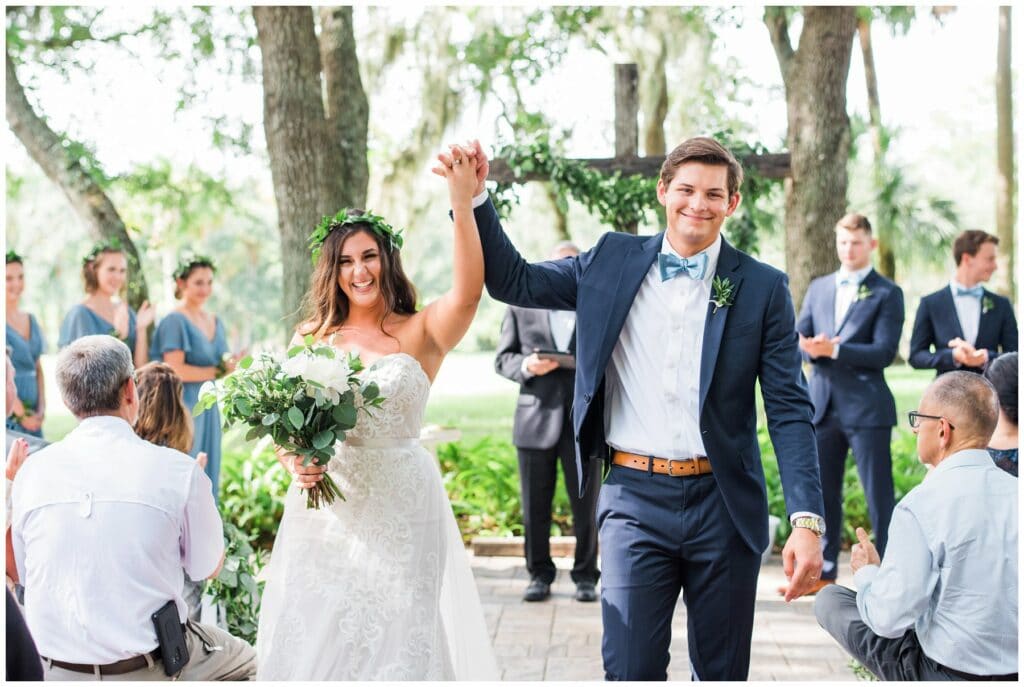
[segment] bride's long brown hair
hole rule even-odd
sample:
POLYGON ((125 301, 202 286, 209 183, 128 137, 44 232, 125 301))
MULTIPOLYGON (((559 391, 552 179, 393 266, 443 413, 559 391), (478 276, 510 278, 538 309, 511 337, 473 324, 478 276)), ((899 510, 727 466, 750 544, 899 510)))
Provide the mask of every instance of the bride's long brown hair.
MULTIPOLYGON (((373 238, 378 248, 381 266, 378 282, 385 306, 381 324, 392 313, 412 315, 416 312, 417 295, 414 286, 404 272, 398 248, 392 250, 388 242, 380 236, 366 222, 344 225, 331 231, 323 242, 321 252, 312 276, 310 286, 303 300, 304 321, 298 330, 303 334, 312 334, 319 338, 341 326, 348 317, 350 308, 349 300, 337 282, 343 245, 348 238, 358 232, 362 232, 373 238)), ((361 214, 361 210, 352 211, 361 214)))

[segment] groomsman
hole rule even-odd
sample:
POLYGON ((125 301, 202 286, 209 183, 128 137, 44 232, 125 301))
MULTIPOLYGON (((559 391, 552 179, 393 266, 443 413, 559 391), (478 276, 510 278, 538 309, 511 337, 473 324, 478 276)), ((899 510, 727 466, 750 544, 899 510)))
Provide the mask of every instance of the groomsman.
MULTIPOLYGON (((549 597, 556 570, 550 551, 551 510, 560 462, 573 515, 573 524, 576 540, 575 561, 571 576, 577 587, 576 600, 588 602, 597 601, 596 586, 598 575, 595 517, 601 465, 596 461, 591 464, 590 487, 581 496, 576 472, 574 438, 571 421, 575 368, 551 359, 543 359, 534 351, 543 350, 575 354, 575 312, 567 310, 545 310, 509 306, 503 321, 495 363, 496 372, 520 385, 513 427, 513 443, 517 446, 525 536, 525 555, 531 580, 523 597, 525 601, 541 601, 549 597)), ((555 247, 550 259, 559 259, 578 255, 579 251, 572 243, 564 242, 555 247)))
POLYGON ((953 253, 957 268, 950 285, 922 298, 917 313, 911 338, 909 363, 917 369, 935 369, 938 375, 957 369, 981 373, 990 361, 1002 353, 1018 350, 1018 327, 1010 300, 984 288, 982 284, 988 281, 996 268, 996 248, 999 238, 980 230, 968 230, 959 235, 954 242, 953 253))
POLYGON ((806 294, 797 324, 801 351, 811 364, 810 395, 815 408, 814 417, 826 522, 823 573, 813 590, 835 583, 843 517, 843 484, 847 454, 852 449, 865 494, 879 553, 884 555, 887 534, 894 503, 890 445, 892 427, 896 424, 895 401, 882 373, 896 355, 905 315, 902 290, 871 267, 871 255, 877 244, 867 217, 852 213, 841 218, 835 228, 837 252, 842 266, 837 272, 813 280, 806 294))

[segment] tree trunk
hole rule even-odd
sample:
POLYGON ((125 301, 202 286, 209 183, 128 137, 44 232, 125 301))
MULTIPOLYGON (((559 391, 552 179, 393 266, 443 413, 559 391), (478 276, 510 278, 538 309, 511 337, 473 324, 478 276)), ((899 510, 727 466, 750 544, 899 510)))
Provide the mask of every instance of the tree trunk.
POLYGON ((313 12, 310 6, 254 6, 253 11, 262 58, 264 97, 264 125, 278 215, 278 226, 281 237, 284 324, 289 335, 299 320, 302 297, 307 290, 312 269, 307 238, 324 215, 335 212, 346 204, 337 180, 341 154, 337 139, 330 133, 324 110, 320 55, 315 33, 313 12))
POLYGON ((997 233, 1000 239, 1000 269, 1003 292, 1012 298, 1015 291, 1014 267, 1015 263, 1014 210, 1014 160, 1012 106, 1011 37, 1011 6, 1001 6, 999 10, 999 29, 997 47, 997 75, 996 79, 997 115, 997 154, 998 162, 996 208, 996 219, 997 233))
POLYGON ((79 160, 68 153, 61 138, 36 113, 27 99, 22 85, 19 81, 10 54, 5 50, 6 72, 6 115, 10 128, 48 178, 62 190, 75 212, 85 223, 96 239, 116 239, 124 246, 129 269, 128 301, 136 310, 148 297, 148 291, 138 252, 112 202, 100 186, 82 166, 79 160))
POLYGON ((560 206, 558 196, 550 182, 544 185, 545 194, 550 202, 553 211, 555 215, 555 226, 553 227, 557 242, 572 240, 568 228, 568 214, 560 206))
POLYGON ((649 156, 666 154, 666 143, 664 125, 668 112, 669 102, 666 72, 667 50, 663 35, 658 35, 659 48, 652 64, 646 65, 644 83, 646 87, 640 92, 641 110, 644 116, 644 155, 649 156))
POLYGON ((338 7, 321 7, 319 11, 321 28, 320 51, 326 89, 326 114, 329 133, 338 144, 341 154, 337 159, 341 167, 330 176, 340 185, 336 193, 343 199, 342 206, 365 208, 368 179, 367 154, 368 100, 362 84, 353 28, 353 10, 351 6, 338 7))
MULTIPOLYGON (((864 66, 873 154, 873 168, 874 188, 877 194, 884 186, 884 158, 885 152, 882 140, 882 127, 880 111, 880 102, 871 37, 871 21, 860 17, 857 21, 857 28, 864 66)), ((895 257, 893 249, 893 232, 897 229, 882 219, 881 214, 876 212, 874 219, 875 225, 875 234, 879 242, 878 249, 878 272, 890 279, 895 280, 896 276, 895 257)))
POLYGON ((775 49, 785 85, 788 119, 787 143, 790 151, 791 176, 785 181, 786 265, 795 306, 798 310, 810 281, 815 277, 838 269, 838 259, 835 251, 833 229, 836 222, 846 211, 847 167, 850 145, 849 120, 846 111, 846 84, 851 57, 853 34, 856 28, 855 7, 803 7, 803 26, 798 48, 794 52, 788 36, 788 22, 781 8, 766 8, 765 18, 775 49))

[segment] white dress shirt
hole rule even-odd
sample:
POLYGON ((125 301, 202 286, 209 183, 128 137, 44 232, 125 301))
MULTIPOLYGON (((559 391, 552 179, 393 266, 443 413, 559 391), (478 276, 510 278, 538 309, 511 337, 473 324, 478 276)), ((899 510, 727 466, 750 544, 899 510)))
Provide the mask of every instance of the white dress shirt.
POLYGON ((897 638, 913 627, 926 655, 944 666, 976 675, 1005 675, 1018 671, 1018 480, 994 465, 987 450, 963 450, 945 459, 896 505, 891 520, 885 557, 881 566, 865 565, 856 572, 857 604, 862 619, 871 630, 882 637, 897 638))
POLYGON ((851 306, 856 301, 860 286, 863 281, 873 268, 869 265, 863 268, 851 272, 842 267, 836 274, 836 291, 834 317, 835 330, 838 330, 851 306), (849 282, 844 284, 844 280, 849 282))
POLYGON ((954 279, 949 283, 957 315, 965 340, 974 347, 977 337, 981 313, 981 298, 967 295, 957 296, 957 290, 961 288, 967 288, 960 284, 954 279))
MULTIPOLYGON (((699 398, 700 368, 705 320, 722 239, 720 235, 706 250, 708 261, 703 279, 696 280, 684 275, 662 282, 657 261, 652 264, 634 299, 606 369, 605 406, 605 424, 608 444, 617 450, 666 458, 683 459, 706 454, 699 423, 699 398)), ((666 233, 663 239, 662 252, 679 256, 671 247, 666 233)))
POLYGON ((63 439, 33 454, 15 476, 13 492, 12 540, 18 574, 25 587, 25 617, 40 654, 52 659, 85 664, 108 664, 153 650, 157 643, 151 615, 173 599, 183 623, 188 609, 182 596, 183 570, 198 581, 212 575, 223 552, 222 524, 213 499, 211 482, 193 458, 176 450, 156 446, 139 438, 124 419, 109 416, 89 417, 63 439))

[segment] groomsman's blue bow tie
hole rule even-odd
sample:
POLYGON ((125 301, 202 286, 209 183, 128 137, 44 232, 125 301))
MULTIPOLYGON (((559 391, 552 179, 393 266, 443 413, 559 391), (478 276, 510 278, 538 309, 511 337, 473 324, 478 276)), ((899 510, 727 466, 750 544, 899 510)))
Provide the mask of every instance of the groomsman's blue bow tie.
POLYGON ((696 280, 703 279, 708 261, 708 256, 706 252, 702 252, 690 258, 681 258, 671 254, 659 253, 658 260, 660 273, 662 281, 666 281, 682 274, 696 280))
POLYGON ((970 296, 980 298, 984 295, 984 288, 980 285, 970 288, 957 287, 956 295, 959 297, 962 296, 970 296))
POLYGON ((852 275, 850 276, 844 277, 839 280, 839 286, 856 285, 858 280, 852 275))

